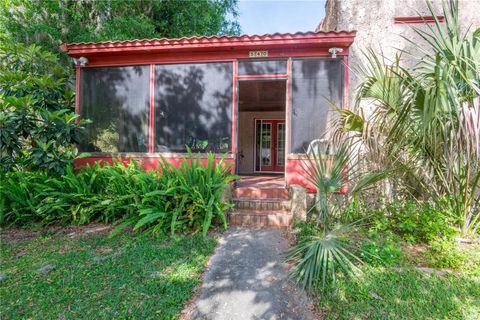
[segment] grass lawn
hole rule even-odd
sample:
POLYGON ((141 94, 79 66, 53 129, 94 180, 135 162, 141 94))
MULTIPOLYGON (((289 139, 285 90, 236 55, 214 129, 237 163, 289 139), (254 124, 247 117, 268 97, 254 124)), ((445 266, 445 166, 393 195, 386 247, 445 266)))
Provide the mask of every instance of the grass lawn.
POLYGON ((6 319, 32 318, 37 319, 112 319, 116 318, 159 319, 174 319, 178 317, 186 301, 191 297, 193 290, 199 283, 204 266, 216 243, 210 236, 204 239, 200 236, 188 236, 176 239, 162 239, 136 233, 128 233, 109 239, 108 234, 84 236, 74 238, 58 234, 44 234, 36 238, 6 243, 2 243, 0 273, 5 277, 0 282, 0 298, 1 318, 6 319))
POLYGON ((466 275, 450 275, 440 276, 427 274, 411 269, 400 271, 393 270, 389 268, 365 266, 362 275, 356 280, 337 279, 336 290, 326 289, 318 294, 318 308, 326 319, 468 319, 475 320, 480 319, 480 278, 466 275))

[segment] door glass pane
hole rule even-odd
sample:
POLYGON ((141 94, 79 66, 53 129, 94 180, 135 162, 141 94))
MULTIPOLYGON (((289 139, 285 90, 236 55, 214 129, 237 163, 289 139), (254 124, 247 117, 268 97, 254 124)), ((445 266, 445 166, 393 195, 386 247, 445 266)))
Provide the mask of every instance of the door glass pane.
POLYGON ((277 126, 277 161, 276 161, 278 166, 284 166, 285 162, 285 124, 283 123, 278 123, 277 126))
POLYGON ((264 166, 271 165, 271 124, 269 123, 263 123, 262 126, 262 131, 261 152, 261 165, 264 166))

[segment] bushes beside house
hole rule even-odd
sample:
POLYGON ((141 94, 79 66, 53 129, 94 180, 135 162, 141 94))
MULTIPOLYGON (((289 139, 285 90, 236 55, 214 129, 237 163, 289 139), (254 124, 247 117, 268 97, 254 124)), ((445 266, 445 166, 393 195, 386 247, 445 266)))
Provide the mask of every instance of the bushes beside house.
POLYGON ((230 172, 230 166, 223 161, 215 163, 213 154, 209 154, 205 165, 190 153, 189 158, 184 160, 178 168, 164 160, 159 163, 159 169, 145 172, 135 160, 126 165, 116 161, 111 165, 106 163, 83 167, 76 172, 72 166, 68 166, 63 175, 53 176, 41 171, 28 171, 17 169, 3 174, 0 190, 0 225, 10 225, 25 226, 33 223, 50 224, 54 223, 67 224, 83 224, 91 222, 114 222, 118 225, 116 231, 129 227, 150 231, 154 233, 164 233, 189 232, 206 234, 212 224, 217 223, 227 227, 225 212, 230 204, 222 200, 222 190, 235 178, 230 172))

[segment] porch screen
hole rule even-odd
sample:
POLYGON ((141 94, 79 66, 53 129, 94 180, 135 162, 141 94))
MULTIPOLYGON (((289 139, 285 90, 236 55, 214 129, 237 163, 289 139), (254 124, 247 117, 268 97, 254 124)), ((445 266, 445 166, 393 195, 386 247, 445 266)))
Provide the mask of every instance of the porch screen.
POLYGON ((223 153, 230 150, 231 142, 232 89, 233 67, 231 62, 223 63, 216 63, 155 65, 155 152, 171 151, 176 152, 185 152, 188 145, 193 151, 209 152, 208 151, 223 153))
POLYGON ((283 74, 287 73, 287 59, 265 60, 256 60, 250 59, 252 60, 239 60, 238 65, 238 69, 239 75, 254 75, 283 74))
POLYGON ((343 62, 340 60, 324 58, 310 59, 296 59, 292 61, 292 104, 291 127, 292 132, 291 139, 291 153, 305 153, 312 140, 321 138, 325 134, 328 117, 331 113, 332 108, 327 99, 331 100, 340 106, 342 102, 344 84, 343 83, 344 75, 343 62))
POLYGON ((122 67, 82 68, 81 73, 80 106, 81 117, 92 120, 92 123, 87 125, 86 134, 81 138, 80 150, 90 152, 146 152, 148 148, 147 134, 149 102, 149 77, 150 71, 149 66, 129 66, 122 67))

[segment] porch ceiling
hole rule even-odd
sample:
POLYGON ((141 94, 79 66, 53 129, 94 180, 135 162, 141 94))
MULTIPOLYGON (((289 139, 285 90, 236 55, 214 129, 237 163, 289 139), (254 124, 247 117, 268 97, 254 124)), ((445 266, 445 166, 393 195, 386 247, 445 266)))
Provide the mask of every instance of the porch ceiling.
POLYGON ((265 81, 240 81, 239 86, 239 112, 260 111, 285 111, 286 99, 286 81, 281 80, 265 81))

